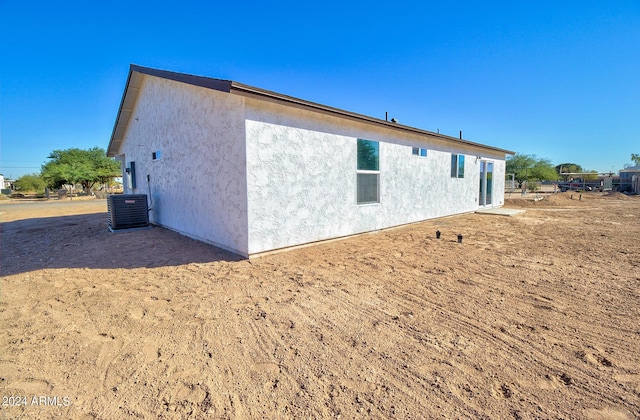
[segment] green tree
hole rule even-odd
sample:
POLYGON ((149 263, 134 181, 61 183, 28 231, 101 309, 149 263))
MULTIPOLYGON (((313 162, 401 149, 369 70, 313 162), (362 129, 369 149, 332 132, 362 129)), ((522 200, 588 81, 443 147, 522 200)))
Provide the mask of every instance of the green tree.
POLYGON ((37 172, 32 174, 28 174, 21 177, 14 182, 15 189, 21 192, 40 193, 44 191, 46 186, 44 179, 37 172))
POLYGON ((506 174, 514 174, 514 178, 522 187, 522 183, 526 181, 535 181, 556 180, 558 176, 555 168, 548 159, 539 159, 534 155, 529 155, 517 154, 507 158, 506 163, 506 174))
POLYGON ((507 157, 506 164, 506 174, 514 174, 514 178, 517 183, 521 186, 523 182, 528 180, 530 177, 530 170, 535 163, 535 157, 529 155, 518 154, 511 156, 507 157))
POLYGON ((54 188, 60 188, 64 185, 70 185, 81 184, 85 192, 89 193, 94 185, 99 182, 106 183, 111 179, 120 175, 120 163, 110 158, 106 157, 106 152, 101 148, 96 147, 86 150, 75 148, 63 150, 54 150, 48 158, 51 160, 42 166, 42 176, 49 187, 54 188))
POLYGON ((535 163, 531 169, 531 175, 532 179, 540 181, 549 181, 558 179, 558 175, 555 168, 552 164, 548 159, 538 159, 535 163))
POLYGON ((559 177, 561 177, 565 181, 567 181, 574 176, 568 175, 560 175, 566 173, 580 173, 584 172, 583 168, 579 165, 574 163, 563 163, 554 167, 559 177))
POLYGON ((631 159, 635 164, 636 166, 640 166, 640 154, 631 153, 631 159))

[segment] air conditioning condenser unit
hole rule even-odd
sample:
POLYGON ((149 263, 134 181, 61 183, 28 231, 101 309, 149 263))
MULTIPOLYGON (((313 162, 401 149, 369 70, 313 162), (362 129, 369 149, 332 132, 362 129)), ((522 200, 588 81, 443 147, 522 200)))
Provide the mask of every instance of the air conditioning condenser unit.
POLYGON ((114 195, 109 195, 107 199, 109 220, 109 228, 111 231, 125 229, 148 227, 149 225, 147 194, 116 194, 114 195))

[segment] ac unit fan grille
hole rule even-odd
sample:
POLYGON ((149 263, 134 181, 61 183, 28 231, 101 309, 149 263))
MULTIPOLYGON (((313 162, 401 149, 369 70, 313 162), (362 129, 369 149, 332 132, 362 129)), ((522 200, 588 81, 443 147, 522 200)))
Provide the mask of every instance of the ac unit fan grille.
POLYGON ((149 225, 147 195, 143 194, 125 194, 121 195, 112 195, 108 196, 107 205, 108 203, 109 225, 110 229, 114 230, 145 227, 149 225))

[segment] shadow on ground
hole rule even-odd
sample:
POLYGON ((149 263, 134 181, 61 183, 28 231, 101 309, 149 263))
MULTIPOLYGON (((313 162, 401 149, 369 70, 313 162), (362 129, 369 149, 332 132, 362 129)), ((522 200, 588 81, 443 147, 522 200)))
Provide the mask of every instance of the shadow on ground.
POLYGON ((191 239, 161 227, 113 233, 108 230, 108 219, 106 213, 29 219, 0 223, 0 272, 2 276, 48 268, 79 268, 102 269, 177 266, 192 263, 207 263, 219 261, 241 261, 242 257, 205 243, 191 239))

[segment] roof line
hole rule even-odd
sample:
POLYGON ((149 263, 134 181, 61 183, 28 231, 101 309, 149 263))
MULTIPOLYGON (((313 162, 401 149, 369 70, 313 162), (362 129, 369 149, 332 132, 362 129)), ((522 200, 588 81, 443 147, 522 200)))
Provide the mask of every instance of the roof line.
POLYGON ((362 120, 395 129, 412 132, 417 134, 434 136, 449 141, 453 141, 464 144, 474 146, 490 149, 508 154, 514 155, 515 152, 450 136, 410 126, 400 124, 396 122, 384 120, 353 112, 297 98, 271 91, 235 82, 231 82, 231 91, 235 91, 290 103, 313 109, 343 116, 354 119, 362 120))
POLYGON ((384 120, 305 100, 248 85, 232 81, 150 68, 131 64, 129 74, 109 145, 108 152, 112 145, 133 72, 157 77, 224 92, 258 97, 294 105, 330 114, 367 122, 397 130, 435 137, 448 141, 488 149, 502 153, 514 155, 515 152, 462 139, 409 126, 399 124, 395 122, 384 120))
POLYGON ((137 65, 131 64, 130 71, 134 71, 139 73, 176 81, 202 87, 221 91, 229 93, 233 82, 229 80, 226 80, 194 75, 150 68, 137 65))

